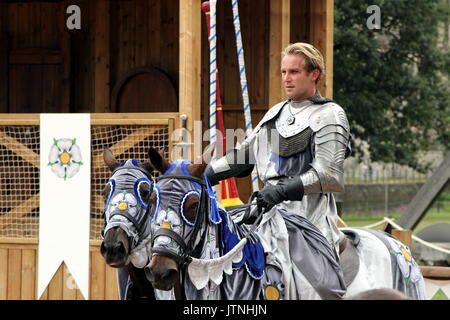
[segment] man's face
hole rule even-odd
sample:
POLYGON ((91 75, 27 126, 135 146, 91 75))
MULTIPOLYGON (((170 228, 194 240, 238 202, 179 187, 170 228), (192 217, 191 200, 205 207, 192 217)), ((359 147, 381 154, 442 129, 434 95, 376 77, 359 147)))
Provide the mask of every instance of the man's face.
POLYGON ((287 55, 282 58, 281 67, 282 83, 288 98, 298 101, 306 99, 315 94, 315 81, 319 74, 319 70, 316 69, 309 73, 305 70, 304 63, 304 57, 301 55, 287 55))

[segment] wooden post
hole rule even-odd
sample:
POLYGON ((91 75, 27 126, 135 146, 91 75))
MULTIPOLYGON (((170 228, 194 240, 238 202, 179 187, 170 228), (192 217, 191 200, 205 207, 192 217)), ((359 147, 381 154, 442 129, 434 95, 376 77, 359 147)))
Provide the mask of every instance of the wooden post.
POLYGON ((349 226, 345 223, 345 222, 341 217, 337 216, 337 222, 336 224, 338 228, 345 228, 349 226))
POLYGON ((325 68, 326 74, 324 78, 319 81, 318 88, 322 95, 328 98, 332 98, 333 94, 333 63, 334 19, 334 0, 315 0, 310 2, 311 9, 310 30, 309 42, 313 45, 323 54, 325 62, 325 68))
POLYGON ((109 72, 110 53, 109 46, 109 35, 110 27, 109 29, 110 4, 109 0, 101 0, 95 2, 95 79, 95 87, 94 96, 95 112, 109 112, 110 93, 109 72))
POLYGON ((401 242, 410 248, 411 251, 412 245, 412 231, 407 229, 401 230, 394 229, 393 231, 392 229, 392 235, 394 236, 401 242))
POLYGON ((419 223, 435 200, 444 189, 450 178, 450 151, 445 156, 443 161, 439 167, 436 170, 433 175, 420 189, 411 201, 406 212, 399 218, 398 224, 407 229, 414 229, 419 223))
POLYGON ((282 86, 280 69, 281 67, 281 52, 290 42, 290 0, 281 0, 277 1, 270 1, 270 29, 269 52, 269 92, 268 96, 269 108, 278 103, 286 99, 285 93, 282 86))
MULTIPOLYGON (((201 141, 201 137, 194 137, 194 121, 199 121, 201 113, 201 17, 201 0, 180 0, 179 5, 180 5, 179 48, 179 115, 186 114, 187 118, 186 126, 190 134, 190 142, 201 141)), ((194 161, 193 146, 191 146, 188 159, 194 161)), ((181 123, 180 119, 176 119, 176 128, 181 128, 181 123)))

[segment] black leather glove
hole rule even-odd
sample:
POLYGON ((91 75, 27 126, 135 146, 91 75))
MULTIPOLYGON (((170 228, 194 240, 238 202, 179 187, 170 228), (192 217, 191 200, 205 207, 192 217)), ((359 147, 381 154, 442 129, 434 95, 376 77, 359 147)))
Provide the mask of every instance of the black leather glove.
POLYGON ((219 183, 219 179, 210 165, 208 164, 204 172, 204 173, 208 179, 211 185, 212 186, 216 185, 219 183))
POLYGON ((303 183, 299 176, 294 178, 281 180, 277 185, 270 185, 265 187, 257 193, 257 201, 258 211, 261 212, 263 207, 267 213, 271 208, 277 204, 287 200, 296 201, 302 200, 304 194, 304 190, 303 183))

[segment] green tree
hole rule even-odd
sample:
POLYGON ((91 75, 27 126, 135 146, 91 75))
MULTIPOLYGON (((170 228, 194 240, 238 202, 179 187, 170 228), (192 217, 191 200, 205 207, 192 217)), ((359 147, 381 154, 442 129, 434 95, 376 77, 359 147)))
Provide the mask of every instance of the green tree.
MULTIPOLYGON (((450 52, 442 36, 444 28, 448 27, 449 7, 447 0, 373 0, 369 2, 357 0, 336 0, 335 4, 334 89, 334 99, 346 109, 353 136, 368 142, 372 161, 397 162, 421 170, 426 170, 426 165, 417 161, 419 152, 428 150, 438 141, 446 148, 450 147, 449 116, 450 92, 449 86, 450 66, 450 52), (381 29, 371 31, 365 23, 371 14, 366 12, 368 5, 378 5, 381 10, 381 29)), ((356 150, 356 156, 361 155, 360 150, 356 150)))

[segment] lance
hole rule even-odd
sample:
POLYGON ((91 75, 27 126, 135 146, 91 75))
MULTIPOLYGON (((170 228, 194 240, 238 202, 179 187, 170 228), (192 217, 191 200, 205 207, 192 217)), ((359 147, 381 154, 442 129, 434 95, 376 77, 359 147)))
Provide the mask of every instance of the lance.
MULTIPOLYGON (((251 134, 253 130, 252 125, 250 103, 249 101, 248 90, 245 67, 244 50, 242 42, 240 23, 238 3, 238 0, 232 0, 233 22, 235 30, 237 52, 240 78, 241 90, 242 94, 243 108, 245 123, 246 132, 247 138, 251 134)), ((254 193, 259 190, 259 185, 257 173, 255 166, 251 174, 252 188, 254 193)))
MULTIPOLYGON (((216 109, 215 111, 211 110, 210 115, 214 113, 218 132, 220 132, 219 136, 222 148, 222 154, 225 154, 226 150, 226 138, 223 120, 222 104, 221 102, 218 71, 217 65, 214 66, 215 73, 216 77, 209 81, 211 82, 215 82, 215 95, 216 109)), ((239 197, 239 196, 236 184, 234 177, 221 181, 221 204, 225 207, 230 207, 243 204, 239 197)), ((215 52, 216 48, 215 44, 212 49, 211 47, 210 5, 209 1, 202 2, 201 8, 205 15, 207 29, 208 31, 208 37, 210 45, 210 65, 212 61, 216 61, 215 52)), ((215 31, 216 23, 212 27, 214 30, 214 37, 216 36, 215 31)), ((212 83, 210 83, 210 94, 214 94, 211 88, 212 83)))

